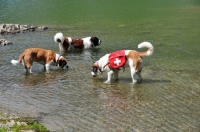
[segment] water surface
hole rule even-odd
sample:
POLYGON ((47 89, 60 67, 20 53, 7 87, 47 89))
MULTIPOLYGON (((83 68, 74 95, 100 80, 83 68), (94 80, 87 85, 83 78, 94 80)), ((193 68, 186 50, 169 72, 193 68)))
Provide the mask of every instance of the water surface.
POLYGON ((48 31, 40 32, 26 33, 11 35, 1 35, 0 38, 6 38, 15 44, 8 46, 0 47, 0 101, 1 107, 7 108, 24 116, 31 116, 35 117, 51 131, 143 131, 200 131, 200 126, 199 112, 200 106, 200 84, 199 86, 200 74, 199 44, 200 24, 200 2, 196 0, 187 1, 185 0, 176 0, 171 2, 154 0, 146 1, 132 0, 124 2, 120 1, 107 1, 103 0, 99 1, 86 0, 62 1, 25 1, 2 0, 0 6, 0 23, 13 23, 37 25, 45 25, 49 27, 48 31), (66 36, 78 37, 97 36, 102 40, 102 45, 94 49, 82 51, 75 51, 67 53, 61 53, 67 60, 70 68, 67 72, 52 66, 51 74, 44 74, 43 68, 40 64, 34 63, 33 70, 34 74, 29 75, 25 74, 22 66, 13 66, 10 62, 11 59, 17 59, 20 54, 24 49, 32 47, 39 47, 53 50, 59 54, 59 47, 53 40, 53 36, 60 31, 66 36), (121 49, 137 49, 137 45, 144 41, 149 41, 154 45, 155 51, 153 56, 148 57, 144 57, 144 68, 142 74, 144 81, 139 84, 131 84, 130 70, 126 67, 125 72, 121 71, 119 75, 119 81, 108 84, 103 83, 106 79, 106 73, 97 78, 91 78, 90 71, 93 63, 105 54, 121 49))

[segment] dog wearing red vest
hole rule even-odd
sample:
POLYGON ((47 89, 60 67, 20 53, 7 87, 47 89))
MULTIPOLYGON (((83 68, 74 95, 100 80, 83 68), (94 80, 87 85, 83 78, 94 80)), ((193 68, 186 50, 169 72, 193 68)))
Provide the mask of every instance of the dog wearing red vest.
POLYGON ((142 57, 152 55, 154 51, 154 49, 153 45, 149 42, 143 42, 138 45, 138 48, 147 48, 149 49, 145 52, 140 52, 133 50, 122 50, 107 54, 94 63, 91 74, 92 74, 93 77, 96 77, 98 72, 102 73, 103 71, 107 71, 107 81, 106 79, 105 83, 110 83, 112 75, 114 75, 114 79, 117 80, 118 78, 118 73, 120 68, 123 67, 123 68, 127 65, 131 66, 130 67, 131 75, 133 84, 137 82, 141 82, 142 80, 141 73, 143 65, 142 62, 142 57), (136 79, 136 74, 138 77, 138 79, 136 79))

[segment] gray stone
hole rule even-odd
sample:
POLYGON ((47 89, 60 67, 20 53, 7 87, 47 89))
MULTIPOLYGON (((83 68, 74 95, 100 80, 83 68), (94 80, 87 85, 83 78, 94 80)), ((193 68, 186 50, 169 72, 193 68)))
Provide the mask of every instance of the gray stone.
POLYGON ((9 41, 4 39, 0 39, 0 44, 4 46, 7 45, 11 44, 13 43, 9 41))

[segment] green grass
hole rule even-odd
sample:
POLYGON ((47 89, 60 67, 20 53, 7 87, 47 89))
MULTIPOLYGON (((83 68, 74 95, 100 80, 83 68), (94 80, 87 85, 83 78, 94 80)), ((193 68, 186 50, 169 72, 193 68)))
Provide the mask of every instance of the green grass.
POLYGON ((46 128, 42 125, 39 123, 35 121, 31 122, 29 122, 28 125, 22 125, 20 126, 15 123, 15 124, 11 129, 11 131, 15 132, 19 132, 21 130, 35 130, 37 132, 50 132, 46 129, 48 128, 46 128))
POLYGON ((7 132, 7 128, 3 127, 4 128, 0 128, 0 132, 7 132))
MULTIPOLYGON (((15 125, 14 126, 10 128, 5 128, 7 127, 0 128, 0 132, 7 132, 8 130, 12 132, 18 132, 22 130, 33 130, 37 132, 49 132, 49 130, 41 124, 35 120, 31 119, 11 119, 15 121, 15 125), (26 122, 27 125, 19 125, 16 123, 17 121, 22 122, 26 122)), ((0 121, 5 123, 5 120, 0 120, 0 121)))

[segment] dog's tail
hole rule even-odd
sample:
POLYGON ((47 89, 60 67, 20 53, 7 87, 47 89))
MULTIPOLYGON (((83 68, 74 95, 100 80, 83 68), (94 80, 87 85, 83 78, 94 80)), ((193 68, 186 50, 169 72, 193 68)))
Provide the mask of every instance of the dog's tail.
POLYGON ((54 40, 55 42, 63 44, 64 40, 64 37, 62 33, 60 31, 59 33, 56 33, 55 37, 54 35, 54 40))
POLYGON ((12 59, 11 62, 13 65, 16 65, 20 63, 18 60, 16 60, 12 59))
POLYGON ((139 44, 138 47, 139 48, 144 48, 145 47, 149 49, 145 52, 139 52, 139 55, 142 56, 149 56, 153 54, 154 50, 154 49, 153 45, 149 42, 143 42, 139 44))
POLYGON ((12 59, 11 62, 13 65, 18 65, 16 64, 22 63, 22 59, 24 58, 24 53, 22 53, 19 58, 20 59, 16 60, 12 59))

